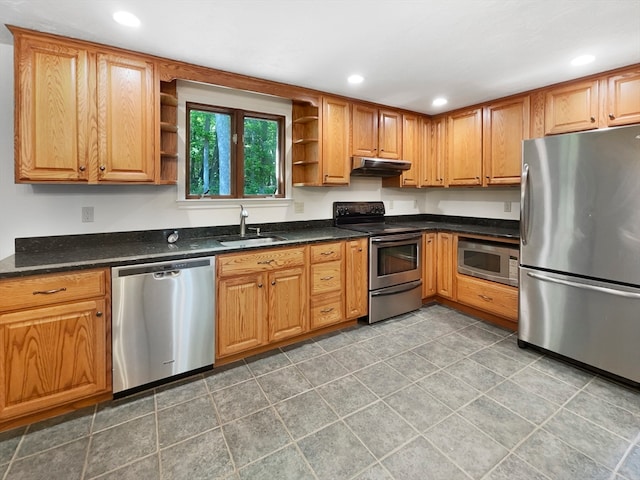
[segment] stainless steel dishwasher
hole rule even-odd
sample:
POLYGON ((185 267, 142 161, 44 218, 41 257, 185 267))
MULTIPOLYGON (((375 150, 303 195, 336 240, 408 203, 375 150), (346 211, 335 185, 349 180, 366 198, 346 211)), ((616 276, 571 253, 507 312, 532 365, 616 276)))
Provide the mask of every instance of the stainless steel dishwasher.
POLYGON ((215 356, 215 256, 195 259, 117 267, 112 268, 112 334, 113 392, 118 393, 183 373, 213 365, 215 356))

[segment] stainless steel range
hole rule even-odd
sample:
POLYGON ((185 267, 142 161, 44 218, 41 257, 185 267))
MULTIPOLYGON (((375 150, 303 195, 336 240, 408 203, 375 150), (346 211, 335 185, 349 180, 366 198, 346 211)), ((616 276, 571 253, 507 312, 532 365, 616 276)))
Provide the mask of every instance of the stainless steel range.
POLYGON ((369 307, 368 322, 373 323, 420 308, 422 301, 422 282, 421 278, 422 262, 421 242, 422 234, 418 228, 399 225, 385 222, 385 208, 383 202, 334 202, 333 207, 334 226, 370 234, 369 263, 369 307))

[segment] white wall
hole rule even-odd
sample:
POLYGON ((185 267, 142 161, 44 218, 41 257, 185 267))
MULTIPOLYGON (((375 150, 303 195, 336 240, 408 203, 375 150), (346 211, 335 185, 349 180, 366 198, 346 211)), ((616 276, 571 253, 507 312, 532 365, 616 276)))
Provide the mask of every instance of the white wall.
MULTIPOLYGON (((239 220, 239 202, 217 202, 197 208, 182 208, 177 202, 177 186, 53 185, 14 184, 13 125, 13 46, 0 44, 0 259, 13 254, 15 238, 22 237, 75 234, 236 224, 239 220), (93 206, 95 221, 91 223, 81 223, 81 210, 82 206, 93 206)), ((261 202, 247 203, 250 216, 247 223, 261 223, 332 218, 331 205, 333 201, 384 200, 390 215, 424 213, 518 219, 518 189, 494 190, 450 189, 446 190, 426 189, 415 190, 383 189, 379 178, 354 178, 350 187, 316 188, 292 188, 292 201, 261 202), (512 201, 512 213, 503 213, 503 201, 512 201), (295 213, 294 207, 303 207, 303 213, 295 213)))

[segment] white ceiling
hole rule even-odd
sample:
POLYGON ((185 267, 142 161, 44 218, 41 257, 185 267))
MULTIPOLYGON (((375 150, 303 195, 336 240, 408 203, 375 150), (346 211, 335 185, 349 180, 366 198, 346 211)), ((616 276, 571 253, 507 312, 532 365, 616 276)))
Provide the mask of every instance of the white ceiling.
MULTIPOLYGON (((586 75, 640 62, 640 0, 0 0, 0 22, 107 44, 229 71, 316 89, 425 113, 433 114, 586 75), (141 19, 142 24, 137 30, 120 26, 111 19, 113 11, 130 10, 141 19), (568 65, 572 58, 585 53, 596 55, 596 62, 582 68, 568 65), (355 87, 346 83, 346 77, 354 72, 365 76, 365 82, 355 87), (448 96, 449 104, 444 107, 431 107, 435 96, 448 96)), ((12 43, 10 32, 0 26, 0 43, 12 43)))

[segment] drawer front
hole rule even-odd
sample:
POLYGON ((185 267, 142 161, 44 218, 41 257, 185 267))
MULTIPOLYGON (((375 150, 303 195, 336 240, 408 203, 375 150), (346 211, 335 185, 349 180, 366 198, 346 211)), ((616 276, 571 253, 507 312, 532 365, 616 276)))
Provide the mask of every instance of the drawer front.
POLYGON ((227 276, 240 275, 304 265, 305 255, 305 248, 285 248, 279 249, 261 250, 257 252, 222 255, 218 256, 216 262, 218 266, 218 272, 219 276, 227 276))
POLYGON ((338 323, 343 320, 343 316, 342 312, 343 308, 343 303, 340 296, 331 296, 330 298, 311 302, 311 315, 310 324, 311 330, 338 323))
POLYGON ((508 319, 517 320, 518 314, 518 292, 517 288, 489 281, 478 279, 464 275, 457 275, 457 298, 460 303, 463 303, 508 319))
POLYGON ((311 245, 311 263, 317 263, 338 260, 342 258, 342 242, 332 242, 330 243, 324 243, 317 245, 311 245))
POLYGON ((108 276, 106 268, 99 270, 91 270, 25 277, 18 279, 9 279, 0 281, 0 311, 6 311, 36 307, 105 295, 107 291, 106 282, 108 276))
POLYGON ((335 261, 311 266, 311 294, 314 295, 342 290, 342 260, 335 261))

